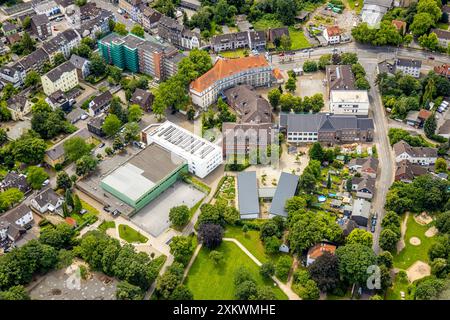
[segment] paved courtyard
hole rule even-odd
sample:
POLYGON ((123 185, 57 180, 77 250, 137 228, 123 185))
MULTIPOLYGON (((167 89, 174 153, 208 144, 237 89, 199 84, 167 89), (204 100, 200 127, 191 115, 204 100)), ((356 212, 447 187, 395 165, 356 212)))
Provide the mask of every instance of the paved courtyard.
POLYGON ((186 205, 190 208, 192 207, 206 195, 191 185, 181 182, 177 182, 165 191, 131 218, 134 223, 155 237, 157 237, 167 229, 170 225, 169 216, 169 212, 172 207, 182 205, 186 205))

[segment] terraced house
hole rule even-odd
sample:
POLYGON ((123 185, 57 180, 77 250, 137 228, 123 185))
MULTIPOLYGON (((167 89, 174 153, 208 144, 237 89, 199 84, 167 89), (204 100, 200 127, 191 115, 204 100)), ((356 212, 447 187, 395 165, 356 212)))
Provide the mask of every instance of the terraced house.
POLYGON ((263 56, 250 56, 237 59, 218 59, 212 68, 200 77, 190 83, 190 95, 194 104, 205 109, 217 100, 218 95, 224 90, 242 84, 250 85, 256 87, 269 86, 276 81, 276 73, 273 68, 263 56))

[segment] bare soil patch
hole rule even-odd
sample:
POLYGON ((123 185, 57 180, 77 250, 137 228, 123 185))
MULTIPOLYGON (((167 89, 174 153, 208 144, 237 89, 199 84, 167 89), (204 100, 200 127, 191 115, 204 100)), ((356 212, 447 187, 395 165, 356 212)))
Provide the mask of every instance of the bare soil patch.
POLYGON ((421 214, 414 216, 415 221, 421 225, 427 225, 433 221, 432 217, 427 214, 426 212, 422 212, 421 214))
POLYGON ((427 237, 431 237, 435 236, 438 232, 437 228, 434 226, 432 227, 431 227, 425 232, 425 236, 427 237))
POLYGON ((421 244, 421 240, 419 238, 415 237, 411 237, 409 241, 410 243, 411 244, 415 246, 417 246, 421 244))
POLYGON ((411 267, 406 270, 408 278, 411 283, 415 281, 416 280, 423 278, 430 275, 431 273, 431 267, 426 263, 422 261, 416 261, 411 267))

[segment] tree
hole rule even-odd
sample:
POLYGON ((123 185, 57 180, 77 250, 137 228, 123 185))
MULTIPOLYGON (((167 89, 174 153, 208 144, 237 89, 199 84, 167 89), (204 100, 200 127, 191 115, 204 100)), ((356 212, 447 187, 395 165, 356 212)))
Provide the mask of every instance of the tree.
POLYGON ((435 172, 438 173, 447 172, 447 164, 446 160, 442 158, 438 158, 435 163, 435 172))
POLYGON ((76 193, 73 197, 73 213, 77 214, 81 214, 80 213, 82 209, 82 204, 80 199, 78 195, 76 193))
POLYGON ((392 254, 388 251, 384 251, 380 253, 377 258, 377 264, 386 266, 388 269, 392 268, 393 264, 393 258, 392 254))
POLYGON ((79 176, 83 176, 88 174, 95 170, 97 166, 98 162, 98 160, 91 156, 85 155, 76 161, 76 174, 79 176))
POLYGON ((419 45, 430 50, 433 51, 437 50, 439 46, 439 43, 437 35, 433 32, 429 34, 430 35, 424 34, 418 38, 419 45))
POLYGON ((280 41, 280 45, 283 49, 283 50, 287 51, 291 49, 292 44, 291 39, 289 36, 284 34, 284 35, 281 36, 280 41))
POLYGON ((368 80, 363 77, 359 77, 355 82, 356 87, 360 90, 369 90, 370 88, 370 84, 369 84, 368 80))
POLYGON ((442 15, 442 12, 440 8, 440 0, 439 3, 435 0, 419 0, 417 6, 417 13, 426 13, 430 14, 433 18, 436 23, 441 17, 442 15))
POLYGON ((423 13, 417 13, 414 17, 414 19, 412 23, 409 28, 411 32, 412 32, 414 36, 420 36, 426 33, 427 33, 430 28, 435 26, 435 22, 433 16, 425 12, 421 12, 423 13))
POLYGON ((57 181, 57 188, 60 189, 67 190, 71 188, 72 186, 72 182, 69 176, 65 171, 62 171, 58 173, 56 183, 57 181))
POLYGON ((23 53, 25 54, 29 54, 33 51, 35 50, 35 41, 30 37, 29 33, 25 32, 22 36, 21 42, 20 42, 23 48, 23 53))
POLYGON ((220 245, 222 241, 223 233, 223 229, 220 225, 209 223, 204 223, 200 225, 198 232, 198 240, 209 249, 213 249, 220 245))
POLYGON ((447 212, 440 213, 436 218, 435 225, 439 232, 443 234, 447 234, 450 233, 450 211, 445 211, 447 212))
POLYGON ((279 252, 279 248, 282 243, 282 241, 275 236, 271 236, 264 239, 264 246, 266 253, 271 254, 275 254, 279 252))
POLYGON ((289 256, 283 255, 278 260, 275 265, 275 276, 284 282, 287 280, 288 275, 291 268, 292 262, 291 258, 289 256))
POLYGON ((434 278, 435 277, 428 277, 422 279, 416 284, 415 297, 416 300, 431 300, 436 299, 436 298, 439 293, 444 287, 445 283, 443 280, 434 278))
POLYGON ((114 32, 118 34, 123 36, 128 34, 127 28, 126 28, 125 24, 118 22, 115 24, 114 31, 114 32))
POLYGON ((320 142, 315 142, 309 150, 309 157, 314 160, 323 161, 324 155, 324 150, 321 145, 320 142))
POLYGON ((139 134, 140 130, 139 125, 135 122, 130 122, 124 125, 123 134, 124 139, 126 143, 139 139, 139 134))
POLYGON ((212 250, 209 254, 209 258, 212 260, 215 265, 219 265, 223 264, 224 260, 224 256, 222 252, 214 250, 212 250))
POLYGON ((107 67, 107 71, 106 72, 108 76, 108 82, 111 84, 115 84, 113 85, 119 84, 122 79, 122 70, 119 68, 115 66, 108 65, 107 67))
POLYGON ((290 92, 295 92, 296 88, 296 81, 293 77, 289 77, 289 78, 286 83, 285 86, 286 90, 290 92))
POLYGON ((122 125, 122 123, 118 117, 114 114, 109 114, 105 119, 105 120, 102 126, 102 131, 108 136, 112 136, 116 134, 118 132, 122 125))
POLYGON ((143 300, 144 296, 144 294, 141 288, 137 286, 131 284, 125 281, 122 281, 117 284, 116 298, 119 300, 143 300))
POLYGON ((5 291, 0 291, 0 300, 30 300, 30 298, 27 291, 22 285, 17 285, 19 286, 14 286, 5 291))
POLYGON ((236 285, 235 298, 238 300, 248 300, 253 297, 256 296, 257 292, 257 287, 254 281, 253 281, 248 280, 243 282, 236 285))
POLYGON ((141 120, 143 113, 142 109, 139 105, 135 104, 132 104, 128 109, 128 121, 131 122, 137 122, 141 120))
POLYGON ((275 273, 275 267, 273 263, 274 262, 269 261, 264 263, 260 266, 260 274, 265 278, 271 278, 275 273))
POLYGON ((278 226, 275 221, 271 220, 266 220, 260 227, 260 237, 263 241, 267 238, 274 236, 279 237, 281 237, 281 234, 282 230, 279 230, 278 226))
POLYGON ((170 247, 170 252, 174 257, 175 261, 182 263, 184 265, 186 265, 190 258, 193 252, 192 239, 191 237, 177 236, 176 236, 172 238, 172 240, 169 245, 170 247))
POLYGON ((101 56, 97 53, 93 53, 90 57, 90 69, 89 69, 93 76, 98 77, 104 75, 107 69, 106 63, 105 62, 101 56))
POLYGON ((42 168, 40 167, 32 166, 28 168, 27 173, 27 181, 33 189, 40 189, 42 186, 43 182, 49 178, 49 176, 46 171, 42 168))
POLYGON ((157 295, 163 299, 169 299, 172 293, 181 283, 183 276, 183 268, 180 263, 181 269, 181 274, 172 268, 177 265, 173 264, 171 264, 173 265, 157 280, 156 287, 156 291, 157 295))
POLYGON ((307 205, 307 202, 304 197, 300 196, 294 196, 286 201, 285 208, 288 213, 292 213, 297 211, 300 210, 306 209, 307 205))
POLYGON ((255 295, 254 300, 276 300, 276 297, 274 293, 270 287, 268 286, 261 286, 263 287, 258 287, 257 290, 256 297, 255 295))
POLYGON ((193 296, 192 292, 184 285, 179 285, 174 289, 169 298, 171 300, 193 300, 194 297, 193 296))
POLYGON ((399 240, 399 234, 396 233, 390 229, 383 229, 380 234, 380 238, 379 241, 380 247, 384 250, 393 252, 396 249, 397 243, 399 240))
POLYGON ((315 281, 313 280, 307 280, 306 283, 298 288, 298 292, 300 297, 304 300, 318 300, 320 296, 320 292, 318 287, 315 281))
POLYGON ((356 283, 362 284, 366 283, 366 281, 369 275, 367 272, 368 267, 376 264, 376 257, 372 249, 364 245, 358 244, 349 244, 337 248, 335 253, 338 258, 339 264, 339 271, 343 279, 353 284, 356 283))
POLYGON ((371 233, 367 231, 360 229, 355 229, 350 232, 346 239, 346 243, 349 244, 361 244, 370 247, 372 247, 373 237, 371 233))
POLYGON ((338 286, 340 281, 339 276, 339 271, 338 258, 334 255, 328 252, 325 252, 315 260, 312 264, 308 266, 308 271, 311 277, 317 284, 317 285, 321 291, 328 292, 333 290, 338 286))
POLYGON ((34 136, 30 135, 26 135, 13 142, 12 152, 15 160, 28 164, 37 164, 41 162, 44 158, 45 153, 47 149, 47 145, 44 140, 34 136))
POLYGON ((74 202, 71 190, 69 189, 67 189, 65 193, 65 203, 70 207, 73 209, 74 205, 74 202))
POLYGON ((306 60, 303 65, 303 71, 306 72, 314 72, 318 70, 318 67, 316 62, 311 60, 306 60))
POLYGON ((432 115, 426 119, 424 126, 424 130, 426 137, 430 138, 434 137, 436 129, 437 129, 437 123, 436 118, 434 113, 432 113, 432 115))
POLYGON ((115 28, 116 23, 113 19, 109 19, 108 21, 108 25, 109 31, 113 31, 115 28))
POLYGON ((279 18, 281 22, 285 25, 291 25, 294 23, 297 10, 298 10, 297 2, 293 0, 278 0, 276 3, 276 8, 275 12, 279 18))
POLYGON ((24 194, 19 189, 15 188, 10 188, 2 192, 0 192, 0 212, 6 211, 6 210, 11 208, 14 205, 18 203, 23 200, 24 194))
POLYGON ((145 33, 144 30, 141 25, 135 23, 130 32, 135 35, 141 38, 144 38, 145 33))
POLYGON ((56 227, 50 226, 41 229, 40 235, 38 240, 43 243, 51 246, 57 249, 71 248, 74 242, 75 230, 69 225, 65 223, 62 223, 55 226, 56 227))
POLYGON ((32 70, 27 73, 27 74, 24 81, 24 85, 25 87, 29 87, 34 86, 40 84, 41 80, 41 78, 39 74, 36 71, 32 70))
POLYGON ((56 53, 53 59, 53 66, 56 67, 60 65, 66 61, 64 54, 60 52, 56 53))
POLYGON ((323 55, 319 58, 318 67, 321 70, 325 70, 327 65, 331 65, 332 63, 331 59, 332 55, 330 54, 327 54, 323 55))
POLYGON ((65 158, 72 162, 80 159, 82 156, 90 154, 91 146, 87 144, 83 138, 79 137, 74 137, 67 139, 64 143, 63 147, 64 147, 65 158))
POLYGON ((184 226, 189 220, 190 216, 190 212, 189 208, 185 205, 181 205, 181 206, 172 207, 170 210, 169 215, 169 219, 172 225, 175 226, 179 226, 177 227, 184 226))
POLYGON ((26 16, 22 21, 22 25, 23 29, 27 30, 28 29, 31 27, 31 18, 30 16, 26 16))

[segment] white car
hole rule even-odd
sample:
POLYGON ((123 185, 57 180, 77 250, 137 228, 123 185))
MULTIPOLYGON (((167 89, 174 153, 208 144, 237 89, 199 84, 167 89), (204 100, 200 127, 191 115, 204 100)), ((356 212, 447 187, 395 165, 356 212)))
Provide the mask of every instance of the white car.
POLYGON ((88 118, 88 115, 86 114, 82 114, 84 115, 81 115, 80 119, 83 120, 84 120, 88 118))

